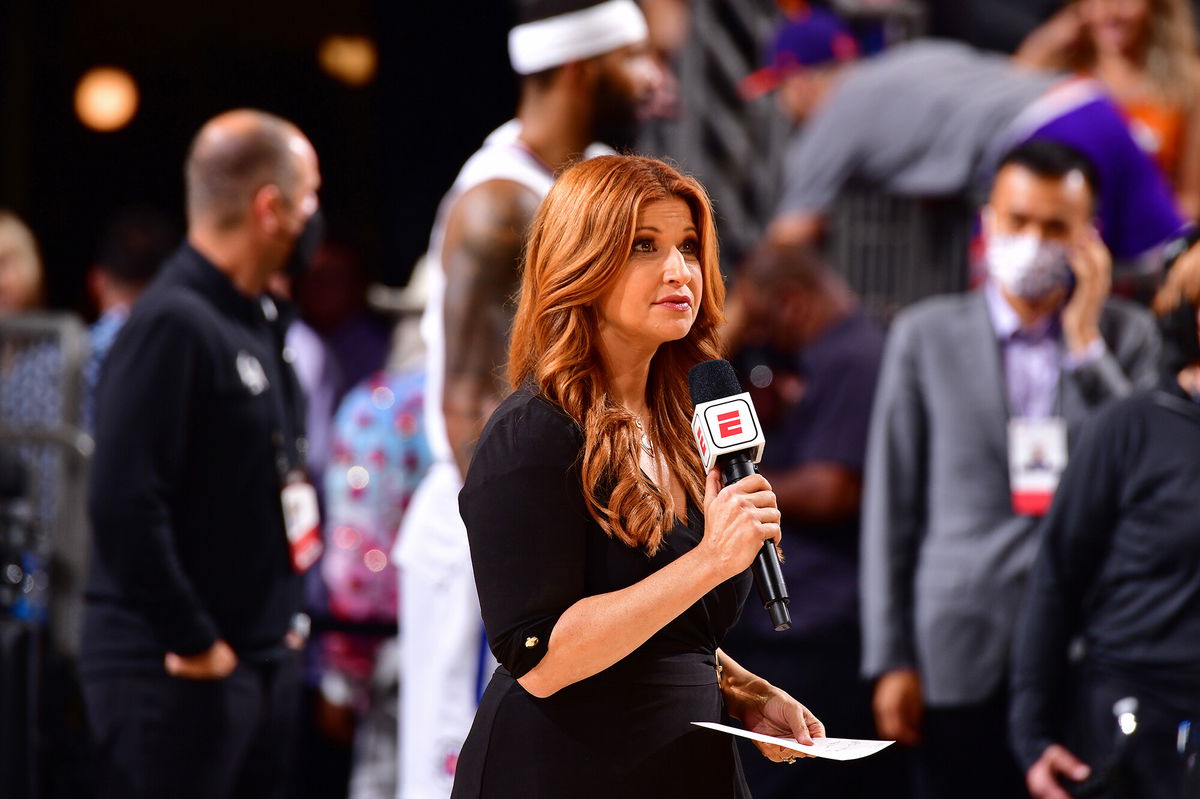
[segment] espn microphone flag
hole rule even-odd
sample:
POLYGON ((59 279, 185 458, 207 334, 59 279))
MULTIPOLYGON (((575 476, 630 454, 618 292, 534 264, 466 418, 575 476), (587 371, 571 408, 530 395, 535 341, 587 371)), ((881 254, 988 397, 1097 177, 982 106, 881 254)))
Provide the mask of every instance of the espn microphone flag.
MULTIPOLYGON (((691 429, 706 472, 715 466, 720 470, 724 484, 729 485, 756 473, 754 464, 761 460, 764 448, 765 438, 749 394, 742 391, 733 368, 727 361, 716 359, 695 364, 688 373, 689 386, 695 409, 691 429)), ((790 629, 789 598, 774 543, 769 538, 763 544, 751 567, 759 595, 776 631, 790 629)))
POLYGON ((719 455, 748 450, 753 450, 749 455, 754 464, 761 461, 765 444, 765 438, 749 394, 744 392, 703 403, 696 406, 692 422, 692 431, 706 471, 712 469, 719 455))

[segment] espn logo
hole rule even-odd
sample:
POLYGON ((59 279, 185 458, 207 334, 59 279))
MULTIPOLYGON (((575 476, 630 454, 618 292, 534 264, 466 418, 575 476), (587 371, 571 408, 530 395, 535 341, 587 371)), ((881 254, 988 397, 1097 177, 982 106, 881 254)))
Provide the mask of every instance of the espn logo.
POLYGON ((756 463, 760 460, 765 439, 748 393, 742 393, 697 406, 693 418, 692 429, 705 469, 710 469, 719 455, 744 450, 753 450, 751 457, 756 463))
POLYGON ((735 409, 727 412, 721 413, 716 416, 716 420, 718 424, 718 432, 721 438, 730 438, 742 434, 741 414, 740 410, 735 409))
POLYGON ((760 435, 756 418, 749 399, 737 396, 712 404, 704 410, 704 419, 714 447, 723 450, 733 447, 742 447, 751 443, 760 435))

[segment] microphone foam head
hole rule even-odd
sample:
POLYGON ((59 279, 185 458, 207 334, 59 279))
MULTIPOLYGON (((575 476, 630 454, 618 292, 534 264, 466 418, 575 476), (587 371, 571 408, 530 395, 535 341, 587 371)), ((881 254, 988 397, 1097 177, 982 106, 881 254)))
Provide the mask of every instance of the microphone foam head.
POLYGON ((727 360, 715 359, 695 364, 689 371, 688 377, 691 396, 694 406, 742 393, 742 389, 731 364, 727 360))

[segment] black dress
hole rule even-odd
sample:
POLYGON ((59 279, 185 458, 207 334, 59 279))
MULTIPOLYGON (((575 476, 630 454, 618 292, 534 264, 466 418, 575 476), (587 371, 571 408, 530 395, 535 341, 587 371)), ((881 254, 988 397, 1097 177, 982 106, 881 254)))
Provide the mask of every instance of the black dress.
POLYGON ((751 582, 748 571, 714 589, 625 658, 604 671, 539 700, 515 682, 541 660, 558 617, 579 599, 631 586, 697 546, 703 534, 703 516, 689 503, 687 524, 677 523, 653 558, 605 535, 586 513, 578 470, 584 435, 573 419, 526 387, 505 400, 485 428, 460 495, 460 509, 467 528, 485 627, 499 666, 485 692, 457 766, 453 797, 548 799, 595 797, 749 797, 732 737, 691 725, 693 721, 724 721, 726 714, 715 671, 715 649, 737 618, 751 582))

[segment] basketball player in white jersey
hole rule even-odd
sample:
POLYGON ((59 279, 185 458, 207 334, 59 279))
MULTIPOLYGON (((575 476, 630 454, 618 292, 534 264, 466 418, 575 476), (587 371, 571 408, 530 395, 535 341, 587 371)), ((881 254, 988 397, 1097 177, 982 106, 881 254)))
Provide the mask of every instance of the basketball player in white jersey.
POLYGON ((560 170, 580 156, 632 145, 640 115, 659 85, 662 75, 649 49, 645 19, 633 0, 525 0, 519 4, 518 24, 509 34, 510 61, 522 80, 517 117, 494 131, 464 166, 439 207, 430 242, 431 294, 421 329, 428 345, 427 430, 435 461, 405 516, 395 553, 402 587, 399 799, 443 799, 450 794, 458 751, 470 728, 480 691, 495 666, 483 636, 465 529, 458 514, 457 496, 474 447, 489 415, 507 392, 504 366, 521 250, 532 216, 560 170))

